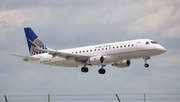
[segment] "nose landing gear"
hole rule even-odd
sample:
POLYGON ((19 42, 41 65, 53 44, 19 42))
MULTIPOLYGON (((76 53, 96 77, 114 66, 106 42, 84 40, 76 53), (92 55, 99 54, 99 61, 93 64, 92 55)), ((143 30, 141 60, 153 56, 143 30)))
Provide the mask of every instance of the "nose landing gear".
POLYGON ((148 68, 149 66, 149 64, 144 64, 144 67, 148 68))
POLYGON ((147 64, 147 60, 151 58, 149 57, 145 58, 144 59, 145 62, 144 67, 148 68, 149 66, 149 64, 147 64))

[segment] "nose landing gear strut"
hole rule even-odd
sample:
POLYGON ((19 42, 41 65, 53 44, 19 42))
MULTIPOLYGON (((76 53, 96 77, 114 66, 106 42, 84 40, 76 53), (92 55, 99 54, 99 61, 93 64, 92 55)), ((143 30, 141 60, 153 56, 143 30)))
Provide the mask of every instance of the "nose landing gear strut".
POLYGON ((144 67, 148 68, 149 66, 149 64, 147 64, 147 60, 151 58, 149 57, 145 58, 144 59, 145 62, 144 67))

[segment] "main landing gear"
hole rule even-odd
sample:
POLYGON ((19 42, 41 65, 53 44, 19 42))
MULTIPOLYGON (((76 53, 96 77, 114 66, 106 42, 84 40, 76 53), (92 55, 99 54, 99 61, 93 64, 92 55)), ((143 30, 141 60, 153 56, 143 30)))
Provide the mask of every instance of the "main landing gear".
POLYGON ((151 58, 149 57, 145 58, 144 59, 145 62, 144 67, 148 68, 149 66, 149 64, 147 64, 147 60, 151 58))
POLYGON ((83 73, 87 73, 89 69, 85 66, 81 68, 81 70, 83 73))
POLYGON ((103 69, 105 65, 102 65, 102 68, 98 70, 99 74, 105 74, 107 72, 105 71, 107 70, 103 69))
MULTIPOLYGON (((98 70, 99 74, 105 74, 106 72, 106 70, 104 68, 105 65, 104 65, 98 70)), ((84 73, 86 73, 90 70, 85 66, 81 68, 81 71, 84 73)))

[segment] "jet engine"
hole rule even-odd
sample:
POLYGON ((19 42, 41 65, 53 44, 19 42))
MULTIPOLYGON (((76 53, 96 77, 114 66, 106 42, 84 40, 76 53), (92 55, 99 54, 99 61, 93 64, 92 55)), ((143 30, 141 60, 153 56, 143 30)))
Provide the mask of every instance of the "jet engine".
POLYGON ((131 63, 130 60, 123 60, 123 61, 116 63, 112 64, 112 66, 120 68, 125 68, 129 66, 130 66, 131 63))
POLYGON ((88 62, 89 63, 92 65, 98 65, 104 62, 105 59, 104 56, 94 56, 90 58, 88 62))

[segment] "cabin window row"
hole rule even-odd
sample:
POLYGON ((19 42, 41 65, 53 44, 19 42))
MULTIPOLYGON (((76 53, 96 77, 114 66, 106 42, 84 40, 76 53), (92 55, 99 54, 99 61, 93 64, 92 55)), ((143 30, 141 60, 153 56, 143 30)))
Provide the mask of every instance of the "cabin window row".
MULTIPOLYGON (((113 47, 112 47, 112 49, 119 48, 127 47, 134 46, 134 44, 130 44, 132 45, 129 44, 128 45, 124 45, 113 47)), ((78 51, 80 52, 76 51, 75 54, 79 53, 92 52, 93 50, 85 50, 87 51, 78 51)), ((94 48, 94 51, 106 50, 109 48, 106 47, 107 48, 95 49, 94 48)), ((109 47, 110 50, 111 48, 111 47, 109 47)), ((73 51, 72 53, 74 53, 73 51)))

